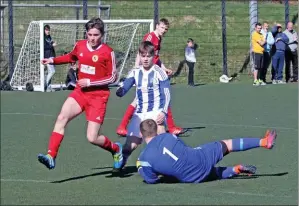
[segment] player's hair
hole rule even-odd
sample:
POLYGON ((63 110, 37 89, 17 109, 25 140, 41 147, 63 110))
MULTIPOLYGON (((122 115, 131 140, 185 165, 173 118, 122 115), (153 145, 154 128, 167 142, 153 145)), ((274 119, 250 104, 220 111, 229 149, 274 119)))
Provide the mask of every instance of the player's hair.
POLYGON ((50 26, 48 24, 44 26, 44 30, 50 30, 50 26))
POLYGON ((91 29, 95 28, 99 30, 103 36, 104 32, 104 22, 100 19, 101 18, 95 17, 91 19, 85 24, 86 33, 87 32, 91 29))
POLYGON ((154 45, 149 41, 145 41, 141 43, 139 47, 139 53, 142 54, 146 54, 148 53, 152 56, 154 56, 154 45))
POLYGON ((168 27, 169 27, 170 23, 169 23, 168 19, 164 18, 161 18, 158 23, 158 24, 162 23, 168 27))
POLYGON ((260 26, 262 26, 261 23, 259 23, 259 22, 255 24, 255 27, 260 26))
POLYGON ((158 127, 156 122, 152 119, 147 119, 143 121, 140 124, 140 131, 143 137, 152 137, 157 136, 157 127, 158 127))

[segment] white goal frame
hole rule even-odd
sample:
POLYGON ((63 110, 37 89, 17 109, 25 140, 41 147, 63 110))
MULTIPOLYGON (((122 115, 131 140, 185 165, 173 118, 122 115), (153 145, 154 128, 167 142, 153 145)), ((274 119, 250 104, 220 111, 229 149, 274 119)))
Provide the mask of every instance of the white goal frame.
MULTIPOLYGON (((35 22, 39 22, 40 36, 40 51, 44 51, 44 43, 43 45, 44 39, 44 25, 49 24, 84 24, 88 22, 90 20, 41 20, 39 21, 33 21, 35 22)), ((126 19, 122 20, 103 20, 106 26, 106 23, 150 23, 150 32, 154 31, 154 20, 152 19, 126 19)), ((40 52, 40 85, 33 85, 35 91, 45 92, 44 84, 45 78, 44 73, 45 65, 42 64, 41 61, 44 57, 44 52, 40 52)), ((23 86, 15 86, 12 88, 19 90, 25 90, 25 85, 21 85, 23 86)), ((131 47, 133 39, 135 35, 135 32, 134 34, 129 45, 129 48, 131 47)), ((56 84, 51 88, 55 88, 63 86, 64 85, 58 85, 56 84)), ((126 53, 125 54, 125 58, 126 60, 129 53, 129 49, 128 49, 126 53)), ((122 64, 123 67, 126 61, 125 60, 122 64)), ((12 80, 15 74, 15 72, 14 71, 12 78, 12 80)), ((21 55, 23 47, 23 45, 20 52, 21 55)), ((119 81, 120 77, 119 75, 117 82, 116 83, 119 81)), ((20 57, 19 55, 18 62, 20 57)), ((16 66, 19 63, 17 62, 16 66)), ((28 32, 29 28, 27 31, 28 32)))

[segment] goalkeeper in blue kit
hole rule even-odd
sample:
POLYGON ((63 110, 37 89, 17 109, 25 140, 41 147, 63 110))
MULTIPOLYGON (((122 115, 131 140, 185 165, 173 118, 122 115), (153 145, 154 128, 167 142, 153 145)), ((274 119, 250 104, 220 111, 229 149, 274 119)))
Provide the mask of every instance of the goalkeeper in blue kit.
POLYGON ((159 177, 161 175, 165 177, 171 177, 183 183, 198 183, 206 181, 231 178, 243 174, 254 174, 256 171, 256 167, 252 165, 243 165, 243 164, 230 167, 217 167, 215 166, 223 157, 231 152, 243 151, 260 147, 267 149, 272 149, 277 135, 275 130, 267 130, 263 138, 252 138, 248 137, 231 139, 208 143, 195 148, 189 147, 178 137, 169 133, 164 133, 157 136, 157 125, 155 121, 151 119, 147 119, 140 123, 140 130, 144 140, 147 144, 138 159, 137 164, 138 171, 146 183, 153 184, 161 182, 164 179, 159 177))

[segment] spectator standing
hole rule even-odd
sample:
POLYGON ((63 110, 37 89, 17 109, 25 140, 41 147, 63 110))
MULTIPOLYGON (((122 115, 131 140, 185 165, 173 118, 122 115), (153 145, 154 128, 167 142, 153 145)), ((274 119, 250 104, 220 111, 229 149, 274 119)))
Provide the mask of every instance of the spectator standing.
POLYGON ((287 35, 282 32, 282 28, 280 24, 276 24, 272 29, 272 33, 275 41, 275 47, 276 49, 274 54, 272 58, 272 64, 275 71, 274 79, 272 81, 273 84, 282 84, 286 83, 283 80, 283 70, 285 58, 285 52, 287 44, 289 41, 287 35))
POLYGON ((298 55, 297 51, 298 43, 298 36, 296 31, 294 30, 293 29, 293 23, 288 21, 286 30, 283 33, 288 37, 289 41, 286 48, 285 57, 285 64, 286 62, 285 71, 285 78, 286 82, 292 81, 293 82, 298 82, 298 55), (292 75, 291 74, 291 62, 293 70, 292 75))
MULTIPOLYGON (((53 41, 51 36, 50 33, 50 27, 49 25, 45 25, 44 28, 44 58, 54 58, 56 55, 54 47, 57 45, 56 42, 53 41)), ((55 66, 51 63, 49 64, 47 64, 48 73, 46 79, 45 86, 45 90, 50 91, 51 91, 51 85, 50 87, 52 77, 55 73, 55 66)))
POLYGON ((187 64, 189 69, 188 76, 188 85, 193 87, 194 85, 194 68, 196 61, 195 51, 197 48, 197 44, 195 44, 193 39, 192 38, 188 38, 187 43, 187 45, 185 49, 185 54, 186 64, 187 64))
POLYGON ((271 62, 271 53, 270 53, 272 46, 274 43, 274 38, 271 32, 269 30, 268 32, 269 24, 266 22, 264 22, 263 25, 261 32, 263 35, 266 41, 265 45, 264 43, 263 61, 263 67, 261 77, 262 84, 265 83, 266 83, 266 77, 268 68, 271 62))
POLYGON ((179 75, 185 63, 186 63, 189 69, 188 76, 188 85, 193 87, 194 85, 194 69, 196 61, 196 50, 198 47, 198 46, 194 41, 192 38, 188 38, 186 47, 185 48, 185 58, 184 60, 180 62, 178 69, 175 73, 174 75, 175 77, 179 75))
POLYGON ((261 23, 257 23, 255 26, 255 30, 252 34, 251 40, 252 46, 253 57, 254 63, 254 69, 253 73, 254 79, 253 85, 255 86, 264 85, 266 84, 261 80, 262 75, 263 63, 263 58, 264 46, 266 42, 264 37, 262 33, 261 32, 262 27, 261 23))

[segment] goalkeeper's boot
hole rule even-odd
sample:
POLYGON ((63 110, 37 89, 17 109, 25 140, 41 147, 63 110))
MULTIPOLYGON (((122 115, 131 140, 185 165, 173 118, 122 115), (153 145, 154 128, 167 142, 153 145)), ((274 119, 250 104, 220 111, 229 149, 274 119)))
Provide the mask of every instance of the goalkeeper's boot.
POLYGON ((169 133, 176 135, 180 135, 185 133, 189 130, 187 129, 186 129, 178 127, 174 126, 176 127, 169 128, 169 133))
POLYGON ((121 170, 123 165, 123 159, 122 148, 122 144, 118 142, 114 143, 119 146, 119 150, 118 152, 113 154, 114 165, 113 168, 113 172, 117 172, 121 170))
POLYGON ((117 128, 116 132, 119 136, 124 137, 128 136, 127 135, 127 129, 121 125, 117 128))
POLYGON ((251 165, 238 165, 234 167, 235 172, 238 174, 246 174, 251 175, 256 173, 257 168, 255 166, 251 165))
POLYGON ((264 136, 263 140, 267 141, 266 142, 265 148, 270 149, 272 149, 274 147, 276 138, 277 136, 276 130, 267 130, 265 135, 264 136))
POLYGON ((45 155, 43 154, 39 154, 38 157, 38 161, 43 164, 49 169, 54 169, 55 167, 55 158, 54 158, 49 154, 45 155))

